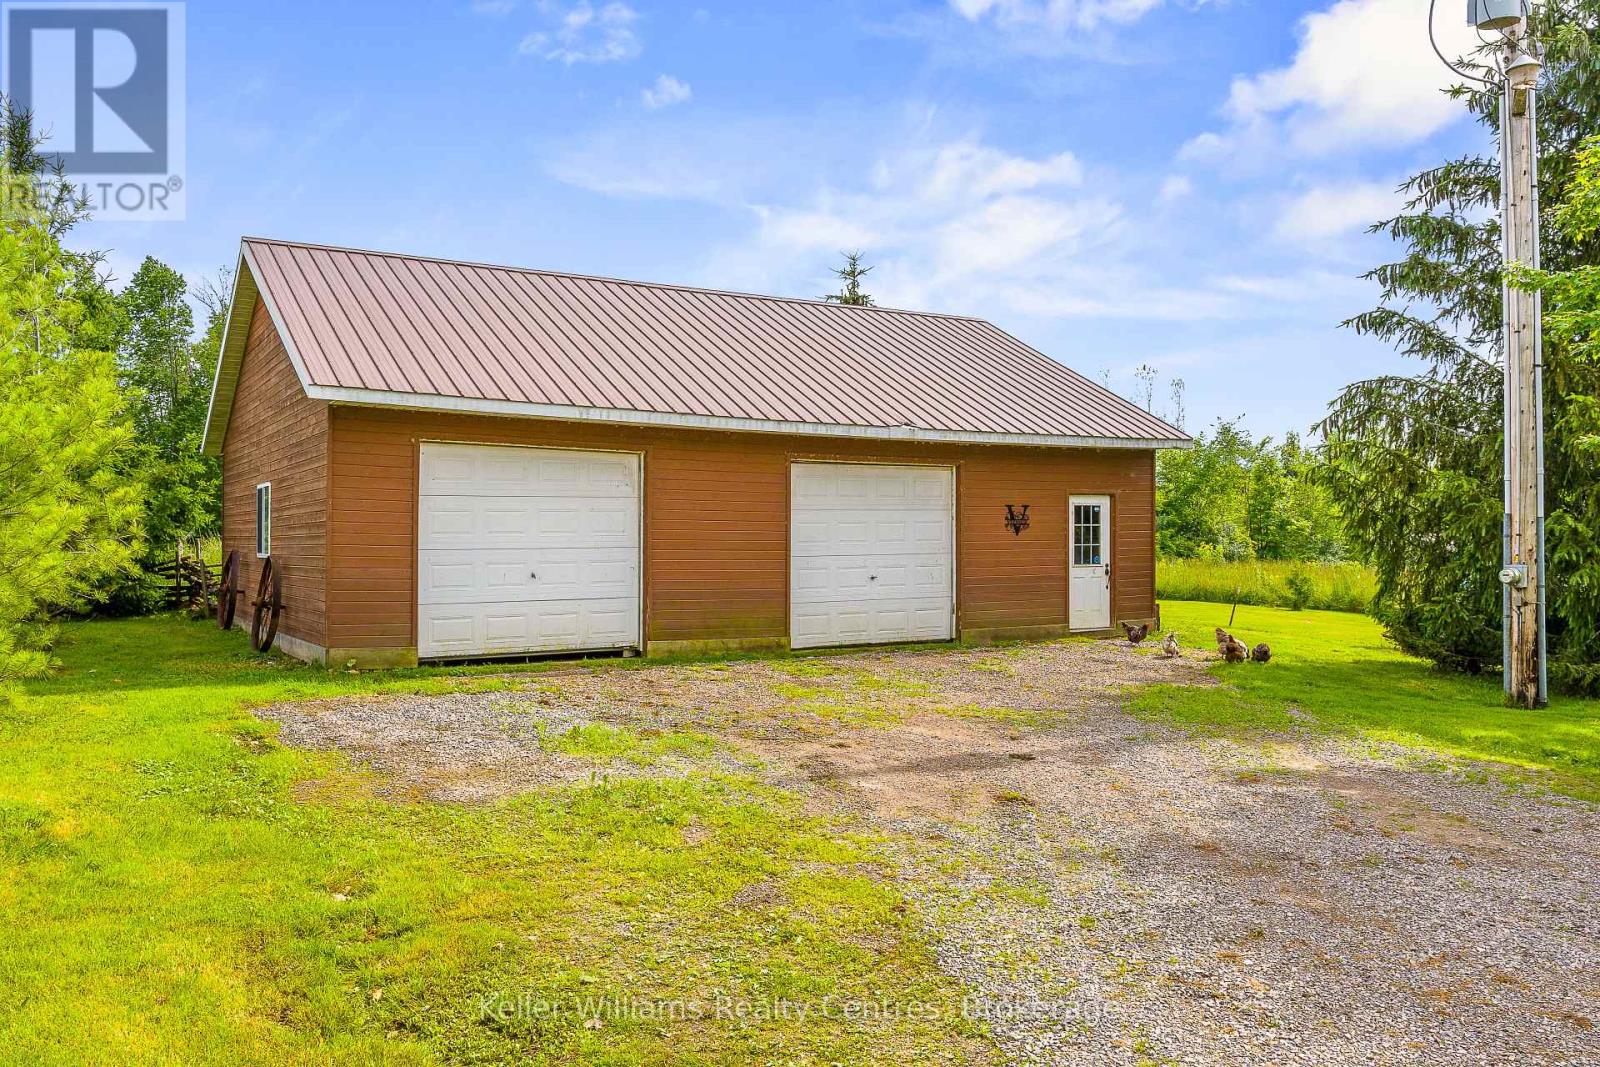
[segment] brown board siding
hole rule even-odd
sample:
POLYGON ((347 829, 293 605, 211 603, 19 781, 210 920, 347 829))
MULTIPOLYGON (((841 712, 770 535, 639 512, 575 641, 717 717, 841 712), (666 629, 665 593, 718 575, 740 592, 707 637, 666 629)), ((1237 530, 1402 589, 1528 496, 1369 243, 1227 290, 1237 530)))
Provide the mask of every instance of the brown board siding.
MULTIPOLYGON (((283 576, 284 609, 279 633, 319 646, 326 646, 325 569, 327 546, 327 467, 329 428, 327 403, 307 398, 266 310, 257 299, 223 447, 223 551, 238 549, 245 590, 253 597, 260 571, 255 549, 255 489, 260 482, 272 482, 272 555, 283 576)), ((239 603, 241 617, 249 613, 247 598, 239 603)))
POLYGON ((1067 625, 1066 501, 1072 493, 1110 494, 1114 500, 1113 619, 1147 618, 1154 612, 1153 451, 1058 449, 869 441, 648 428, 418 411, 336 406, 332 409, 329 445, 328 614, 325 645, 341 648, 405 648, 415 646, 417 460, 422 440, 630 451, 644 453, 645 634, 647 642, 786 639, 788 628, 789 465, 805 459, 935 463, 957 467, 958 623, 963 632, 1067 625), (1030 528, 1016 536, 1003 524, 1006 504, 1030 504, 1030 528))

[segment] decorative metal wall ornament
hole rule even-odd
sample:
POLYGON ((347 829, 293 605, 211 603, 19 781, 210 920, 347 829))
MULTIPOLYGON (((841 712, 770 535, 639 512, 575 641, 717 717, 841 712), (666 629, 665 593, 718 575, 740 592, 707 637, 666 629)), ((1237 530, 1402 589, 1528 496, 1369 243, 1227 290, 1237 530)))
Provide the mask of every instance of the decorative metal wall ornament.
POLYGON ((1016 535, 1020 536, 1021 532, 1030 526, 1029 509, 1031 505, 1025 504, 1015 505, 1007 503, 1005 525, 1016 535))

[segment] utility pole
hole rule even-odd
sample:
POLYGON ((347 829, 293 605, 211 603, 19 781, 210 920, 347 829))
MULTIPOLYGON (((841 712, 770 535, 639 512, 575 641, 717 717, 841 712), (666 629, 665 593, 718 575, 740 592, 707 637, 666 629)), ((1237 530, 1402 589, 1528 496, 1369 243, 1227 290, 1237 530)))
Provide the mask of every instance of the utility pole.
MULTIPOLYGON (((1543 437, 1542 296, 1502 283, 1504 370, 1504 493, 1502 591, 1503 673, 1506 703, 1531 708, 1542 707, 1547 703, 1545 523, 1543 437)), ((1436 55, 1455 73, 1500 94, 1500 121, 1502 251, 1504 263, 1539 267, 1539 197, 1536 87, 1541 67, 1538 45, 1532 34, 1530 0, 1467 0, 1468 21, 1480 35, 1499 33, 1499 41, 1488 47, 1498 79, 1489 80, 1455 66, 1432 38, 1435 0, 1429 0, 1428 33, 1436 55)))
MULTIPOLYGON (((1504 680, 1507 703, 1531 708, 1546 704, 1543 414, 1542 387, 1542 319, 1540 294, 1507 285, 1504 289, 1505 409, 1505 500, 1503 569, 1500 576, 1504 589, 1504 680)), ((1536 88, 1540 65, 1525 15, 1504 30, 1499 52, 1504 79, 1501 96, 1502 213, 1503 252, 1506 263, 1539 267, 1539 211, 1536 88)))

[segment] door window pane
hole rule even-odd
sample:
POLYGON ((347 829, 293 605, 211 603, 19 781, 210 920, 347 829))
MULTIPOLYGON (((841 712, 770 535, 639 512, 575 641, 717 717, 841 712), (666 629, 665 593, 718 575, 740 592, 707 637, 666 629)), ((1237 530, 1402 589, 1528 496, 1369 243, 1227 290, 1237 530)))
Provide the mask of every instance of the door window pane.
POLYGON ((1101 525, 1102 506, 1098 504, 1074 504, 1073 509, 1073 564, 1080 566, 1098 565, 1102 562, 1101 525))

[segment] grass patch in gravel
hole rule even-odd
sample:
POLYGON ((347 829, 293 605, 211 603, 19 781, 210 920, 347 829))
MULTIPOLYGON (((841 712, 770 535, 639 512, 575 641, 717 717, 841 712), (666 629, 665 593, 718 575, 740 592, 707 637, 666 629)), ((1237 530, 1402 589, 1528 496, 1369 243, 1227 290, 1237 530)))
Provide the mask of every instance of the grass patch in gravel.
POLYGON ((708 757, 716 747, 716 741, 708 735, 692 731, 655 732, 641 731, 599 723, 590 723, 540 736, 540 747, 550 752, 599 760, 624 760, 638 766, 650 766, 666 756, 676 756, 691 759, 708 757))
MULTIPOLYGON (((807 816, 794 796, 737 777, 628 778, 543 790, 480 806, 388 802, 339 755, 289 748, 247 710, 252 705, 350 695, 505 688, 507 682, 449 670, 346 674, 249 654, 240 635, 172 618, 64 625, 60 675, 28 685, 15 704, 0 704, 5 770, 0 779, 0 897, 8 928, 0 943, 0 1044, 8 1060, 42 1065, 99 1062, 113 1049, 118 1063, 942 1063, 988 1059, 988 1048, 959 1014, 960 989, 943 976, 898 890, 883 878, 879 843, 836 821, 807 816), (936 1014, 786 1016, 761 1009, 785 1001, 814 1005, 921 1001, 936 1014), (743 1020, 717 1014, 722 1003, 757 1013, 743 1020)), ((627 755, 678 740, 589 732, 570 741, 579 750, 627 755)))
MULTIPOLYGON (((1133 692, 1127 706, 1134 715, 1206 731, 1245 732, 1307 728, 1417 749, 1447 757, 1500 764, 1508 774, 1572 796, 1600 802, 1600 699, 1556 699, 1549 708, 1533 712, 1504 707, 1499 680, 1444 673, 1396 649, 1370 617, 1346 613, 1289 610, 1241 605, 1231 632, 1250 645, 1265 640, 1274 650, 1270 664, 1216 665, 1211 671, 1228 685, 1217 687, 1155 686, 1133 692)), ((1228 605, 1163 600, 1163 625, 1178 632, 1191 656, 1196 646, 1210 648, 1213 628, 1228 625, 1228 605)))
MULTIPOLYGON (((897 725, 905 719, 904 710, 878 702, 863 700, 859 687, 847 684, 855 678, 849 678, 840 686, 803 685, 780 683, 770 686, 771 692, 789 702, 788 712, 791 717, 814 720, 852 727, 884 728, 897 725)), ((885 687, 868 687, 870 691, 882 691, 885 687)), ((870 675, 866 672, 856 671, 853 675, 870 675)))
POLYGON ((1019 726, 1037 726, 1060 725, 1077 716, 1076 712, 1040 709, 1023 709, 1001 706, 991 706, 972 704, 955 705, 935 705, 928 709, 957 718, 985 720, 1019 726))

